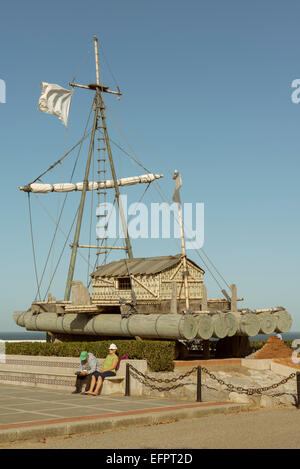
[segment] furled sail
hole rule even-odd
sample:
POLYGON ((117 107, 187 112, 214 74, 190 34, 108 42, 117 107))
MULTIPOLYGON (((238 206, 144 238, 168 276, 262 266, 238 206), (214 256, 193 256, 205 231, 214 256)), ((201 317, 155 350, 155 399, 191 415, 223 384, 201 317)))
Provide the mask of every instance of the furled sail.
MULTIPOLYGON (((19 187, 19 190, 22 190, 26 192, 41 193, 57 192, 61 192, 82 191, 84 185, 83 181, 78 183, 64 183, 50 184, 34 183, 24 186, 19 187)), ((154 181, 163 177, 163 175, 159 174, 154 174, 150 173, 148 174, 118 179, 117 182, 118 186, 126 186, 138 184, 143 183, 150 183, 154 181)), ((114 180, 106 180, 99 182, 88 182, 87 190, 96 190, 114 188, 114 180)))

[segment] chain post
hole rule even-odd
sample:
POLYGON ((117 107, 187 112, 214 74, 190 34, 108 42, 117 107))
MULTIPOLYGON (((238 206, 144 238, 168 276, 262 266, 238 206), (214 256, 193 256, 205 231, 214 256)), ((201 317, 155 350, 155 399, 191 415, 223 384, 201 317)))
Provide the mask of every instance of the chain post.
POLYGON ((300 372, 296 372, 297 391, 297 405, 296 403, 297 409, 300 409, 300 372))
POLYGON ((201 388, 202 384, 201 379, 201 366, 197 366, 197 402, 202 402, 201 388))
POLYGON ((125 384, 125 396, 130 396, 130 364, 128 363, 126 363, 126 367, 125 384))

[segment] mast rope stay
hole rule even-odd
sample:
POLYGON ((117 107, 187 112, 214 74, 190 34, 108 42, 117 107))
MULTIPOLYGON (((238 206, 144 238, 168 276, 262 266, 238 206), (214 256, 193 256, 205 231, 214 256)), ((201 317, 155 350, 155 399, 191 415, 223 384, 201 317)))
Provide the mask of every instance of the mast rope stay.
MULTIPOLYGON (((49 217, 52 222, 56 225, 56 221, 55 220, 44 205, 39 198, 37 194, 34 194, 36 198, 36 199, 41 206, 42 208, 49 217)), ((63 235, 66 240, 68 236, 59 226, 58 229, 62 235, 63 235)), ((88 262, 86 258, 79 252, 79 254, 83 260, 87 263, 88 262)))
POLYGON ((38 277, 36 260, 35 247, 33 232, 32 218, 31 207, 30 197, 30 193, 28 193, 28 206, 29 212, 30 226, 31 240, 33 256, 34 264, 35 275, 36 279, 37 287, 37 293, 35 298, 36 300, 38 294, 39 298, 40 300, 41 298, 39 284, 38 277))
MULTIPOLYGON (((65 237, 67 237, 63 231, 59 227, 60 222, 62 217, 66 202, 69 194, 66 193, 63 201, 59 216, 58 215, 56 221, 51 217, 48 211, 44 208, 37 195, 35 194, 38 201, 44 209, 47 214, 54 222, 55 226, 55 230, 53 236, 48 253, 44 266, 42 274, 38 286, 38 291, 40 289, 48 263, 58 230, 59 229, 65 237)), ((78 163, 81 150, 84 139, 81 139, 80 144, 75 162, 73 166, 72 172, 70 177, 70 181, 72 181, 78 163)), ((92 110, 91 108, 88 118, 84 132, 84 137, 85 137, 92 110)))
MULTIPOLYGON (((93 219, 94 199, 94 191, 92 191, 91 198, 91 206, 90 215, 89 234, 89 245, 90 247, 91 243, 92 233, 93 219)), ((88 286, 89 276, 89 271, 91 252, 91 248, 89 247, 88 251, 88 257, 87 276, 87 284, 88 286)), ((95 154, 94 149, 93 147, 92 154, 92 170, 93 178, 94 180, 95 168, 95 163, 94 158, 95 160, 95 154)))
MULTIPOLYGON (((200 253, 200 249, 213 267, 217 273, 229 289, 230 289, 230 287, 228 283, 225 279, 221 274, 209 257, 205 252, 203 248, 198 249, 200 248, 195 247, 195 249, 196 253, 203 263, 217 284, 223 294, 223 290, 222 287, 220 283, 217 279, 208 265, 203 258, 200 253)), ((161 194, 157 189, 157 191, 161 197, 167 201, 167 198, 163 196, 163 191, 158 181, 157 183, 160 188, 161 194)), ((188 227, 184 224, 184 220, 182 220, 183 229, 191 233, 188 227)), ((178 217, 174 217, 177 223, 179 224, 179 222, 178 217)), ((195 242, 191 241, 190 242, 195 246, 195 242)))
POLYGON ((52 275, 47 289, 44 298, 44 302, 45 300, 47 295, 51 287, 54 277, 56 273, 62 257, 66 246, 69 240, 70 235, 73 228, 73 226, 75 222, 79 208, 78 208, 76 212, 72 223, 67 236, 65 242, 58 260, 54 271, 52 275))
POLYGON ((72 83, 74 83, 77 77, 77 76, 82 69, 85 64, 86 64, 87 60, 88 59, 90 54, 90 50, 88 50, 87 54, 83 59, 79 67, 79 68, 75 74, 71 82, 72 83))
MULTIPOLYGON (((56 223, 58 226, 60 219, 61 215, 59 215, 60 206, 61 204, 62 194, 61 192, 57 198, 57 208, 56 219, 56 223)), ((67 125, 65 131, 65 136, 63 154, 65 154, 67 150, 69 133, 69 125, 67 125)), ((51 273, 52 274, 55 252, 55 233, 52 241, 53 245, 53 250, 51 258, 51 265, 50 269, 51 273)), ((64 162, 61 162, 60 179, 60 184, 64 183, 63 182, 64 166, 64 162)))
MULTIPOLYGON (((105 258, 99 266, 98 263, 98 256, 100 253, 101 252, 97 253, 93 269, 94 272, 97 266, 97 268, 99 268, 104 264, 105 260, 105 258)), ((119 236, 117 236, 114 241, 113 246, 114 247, 119 239, 119 236)), ((112 208, 115 206, 117 200, 115 195, 112 208)), ((112 209, 110 213, 109 216, 107 224, 109 221, 113 212, 112 209)), ((104 238, 102 238, 102 241, 99 247, 103 246, 104 238)), ((88 287, 90 286, 91 282, 91 277, 89 280, 88 287)), ((108 258, 109 254, 109 252, 107 255, 108 258)), ((112 251, 111 249, 110 252, 112 251)))
MULTIPOLYGON (((148 190, 150 186, 150 183, 148 183, 143 193, 140 198, 137 202, 136 205, 140 203, 148 190)), ((119 236, 117 236, 112 246, 114 247, 119 239, 120 239, 119 236)), ((107 223, 108 224, 110 220, 112 214, 112 210, 111 210, 107 223)), ((116 202, 116 196, 115 196, 113 204, 113 208, 116 202)), ((94 265, 94 271, 97 264, 97 258, 94 265)), ((104 261, 97 267, 99 268, 103 265, 105 261, 104 261)), ((108 250, 109 252, 107 256, 107 258, 112 251, 113 250, 109 250, 109 247, 108 250)), ((128 271, 128 267, 127 262, 125 257, 124 261, 125 260, 127 269, 128 271)), ((91 280, 89 280, 88 287, 90 286, 91 282, 91 280)), ((104 240, 102 239, 102 245, 104 240)), ((125 248, 125 243, 123 245, 125 248)), ((118 298, 121 299, 121 297, 118 298)), ((132 288, 133 290, 133 287, 132 288)))
MULTIPOLYGON (((223 293, 222 288, 222 286, 215 276, 210 268, 203 258, 200 253, 200 249, 196 247, 195 248, 196 253, 201 260, 212 277, 218 286, 221 292, 223 293)), ((161 186, 158 181, 154 181, 157 183, 154 186, 154 187, 160 197, 161 197, 162 201, 168 203, 168 199, 164 194, 162 190, 161 186)), ((230 288, 228 283, 220 273, 215 266, 208 256, 204 251, 202 247, 201 250, 205 255, 206 257, 213 267, 218 275, 219 275, 228 288, 230 288)), ((184 221, 182 221, 183 227, 186 232, 190 229, 184 225, 184 221)), ((174 220, 175 219, 177 224, 179 224, 179 221, 178 216, 174 216, 174 220)), ((177 244, 181 244, 179 240, 176 240, 177 244)), ((195 242, 191 241, 190 242, 195 246, 195 242)))
MULTIPOLYGON (((131 155, 112 139, 111 140, 112 143, 130 159, 139 166, 146 172, 150 173, 151 171, 144 166, 139 160, 137 156, 131 146, 128 142, 125 135, 121 130, 119 125, 115 122, 118 127, 119 132, 123 134, 123 137, 128 145, 132 152, 135 156, 131 155)), ((208 265, 200 254, 199 248, 195 248, 196 252, 199 257, 214 280, 220 289, 223 294, 221 283, 217 279, 208 265)), ((208 261, 227 287, 230 289, 230 287, 228 283, 216 267, 215 265, 206 253, 202 247, 201 249, 202 253, 203 253, 208 261)), ((156 179, 154 186, 155 190, 156 190, 160 197, 164 202, 168 203, 168 198, 164 194, 160 182, 156 179)), ((111 112, 108 112, 112 120, 115 121, 113 117, 111 112)), ((179 224, 178 217, 175 217, 177 223, 179 224)), ((184 228, 185 230, 189 230, 185 225, 184 228)))
MULTIPOLYGON (((82 190, 81 205, 83 209, 84 200, 86 191, 92 190, 89 231, 89 246, 81 246, 88 247, 87 274, 87 285, 89 282, 89 273, 91 253, 91 244, 92 228, 93 224, 92 217, 94 202, 93 192, 95 183, 89 183, 87 174, 83 183, 71 184, 72 188, 62 183, 52 185, 48 183, 49 188, 43 187, 39 187, 44 185, 34 184, 38 187, 31 188, 33 192, 47 192, 51 191, 63 192, 67 192, 63 201, 60 213, 59 213, 61 198, 58 202, 54 233, 40 281, 38 276, 31 210, 30 196, 31 186, 59 164, 62 164, 66 157, 71 154, 76 147, 80 145, 79 150, 70 181, 72 180, 82 145, 85 139, 91 135, 88 165, 92 155, 93 174, 95 170, 95 158, 94 147, 91 142, 94 142, 95 130, 98 129, 98 118, 101 118, 103 127, 102 127, 110 160, 114 186, 117 200, 123 223, 124 216, 120 202, 120 196, 119 185, 131 185, 136 178, 138 180, 133 183, 146 182, 147 186, 137 204, 142 200, 149 187, 151 182, 163 176, 153 174, 138 176, 135 178, 126 178, 124 180, 117 180, 113 164, 106 124, 104 112, 106 108, 102 98, 101 90, 104 89, 102 78, 102 72, 99 80, 98 40, 95 35, 94 39, 95 47, 96 69, 97 85, 96 92, 92 107, 95 111, 93 128, 86 134, 87 125, 83 137, 68 151, 64 152, 63 156, 51 165, 47 170, 43 172, 29 184, 18 189, 28 192, 28 200, 31 238, 35 273, 37 285, 37 292, 36 297, 41 298, 41 286, 58 230, 62 215, 68 195, 68 191, 75 190, 82 190), (148 178, 144 176, 150 176, 154 179, 148 178), (100 79, 102 84, 102 89, 100 86, 100 79)), ((72 249, 72 256, 71 260, 75 265, 76 254, 78 246, 78 229, 79 217, 81 224, 82 214, 82 209, 78 209, 76 213, 70 229, 65 241, 64 246, 60 255, 49 285, 46 295, 50 288, 72 230, 77 214, 78 218, 76 229, 76 241, 71 245, 72 249)), ((134 156, 125 151, 119 144, 110 139, 112 143, 137 165, 141 167, 150 174, 150 171, 140 162, 120 128, 119 122, 117 123, 119 132, 122 135, 134 156)), ((200 250, 193 241, 190 241, 195 247, 196 252, 199 257, 216 282, 223 294, 227 294, 201 255, 200 250)), ((125 249, 129 258, 133 258, 126 224, 123 228, 125 236, 122 243, 126 245, 125 249)), ((221 274, 203 249, 201 247, 202 252, 217 274, 230 290, 229 284, 221 274)), ((65 295, 65 299, 69 299, 70 291, 70 276, 74 274, 74 266, 70 264, 67 285, 65 295)), ((119 87, 103 50, 102 44, 100 43, 102 54, 116 86, 119 92, 119 87)), ((161 199, 168 203, 167 199, 164 195, 160 184, 154 186, 161 199)), ((182 236, 183 238, 183 230, 189 230, 181 220, 177 219, 179 215, 174 215, 174 220, 181 226, 182 236)), ((74 83, 77 75, 84 65, 82 63, 80 68, 73 78, 70 84, 74 83)), ((125 260, 129 276, 131 277, 128 268, 127 261, 125 260)), ((104 181, 106 189, 106 184, 113 181, 104 181)), ((185 252, 183 253, 184 261, 186 258, 185 252)), ((130 287, 134 295, 133 286, 130 287)), ((100 184, 96 187, 100 190, 100 184)), ((99 252, 96 257, 98 259, 99 252)))
POLYGON ((92 130, 90 130, 87 134, 82 137, 75 145, 58 160, 52 164, 49 168, 42 173, 31 182, 26 185, 25 187, 35 183, 36 181, 41 180, 41 178, 56 166, 62 162, 78 145, 82 144, 84 140, 90 136, 92 132, 92 130))
MULTIPOLYGON (((119 92, 120 90, 116 79, 108 60, 105 55, 101 41, 99 41, 99 45, 105 62, 111 75, 116 87, 119 92)), ((102 77, 101 75, 101 84, 103 84, 102 77)))

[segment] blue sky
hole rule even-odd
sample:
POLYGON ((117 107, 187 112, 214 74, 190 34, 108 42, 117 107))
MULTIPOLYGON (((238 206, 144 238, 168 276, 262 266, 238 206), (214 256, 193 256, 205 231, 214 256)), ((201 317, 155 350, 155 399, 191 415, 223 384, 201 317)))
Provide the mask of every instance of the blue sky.
MULTIPOLYGON (((299 238, 300 232, 299 207, 300 104, 291 102, 292 80, 300 78, 299 27, 300 7, 298 2, 222 0, 154 0, 150 2, 132 0, 94 1, 81 2, 72 0, 45 2, 28 0, 7 2, 1 7, 0 30, 0 78, 6 82, 6 104, 0 104, 1 207, 1 289, 0 330, 18 330, 12 320, 12 311, 28 309, 36 293, 28 214, 27 196, 17 190, 18 186, 30 182, 55 161, 82 136, 93 96, 85 91, 76 91, 72 101, 68 135, 59 120, 37 110, 41 80, 67 87, 74 75, 79 83, 94 83, 93 36, 98 36, 113 73, 113 78, 100 51, 101 71, 105 82, 114 89, 114 77, 124 94, 119 102, 110 96, 106 96, 110 129, 114 140, 121 143, 123 132, 133 151, 146 167, 165 176, 161 185, 167 198, 171 200, 173 189, 172 175, 175 167, 182 173, 182 201, 205 204, 205 250, 227 282, 237 284, 239 295, 245 298, 243 305, 252 309, 284 305, 293 315, 293 331, 300 330, 299 283, 299 238)), ((55 227, 33 197, 32 210, 39 275, 55 227)), ((177 241, 137 239, 133 244, 135 256, 174 254, 181 248, 177 241)), ((58 298, 62 297, 70 253, 67 249, 51 292, 58 298)), ((114 148, 118 175, 143 174, 114 148)), ((39 199, 55 217, 60 199, 52 194, 39 199)), ((219 287, 207 271, 206 280, 209 298, 220 297, 219 287)), ((48 178, 66 178, 72 165, 71 159, 48 178)), ((78 199, 77 195, 69 196, 66 223, 72 218, 78 199)), ((85 280, 89 272, 80 258, 75 277, 85 280)), ((161 201, 154 190, 145 196, 145 202, 161 201)), ((189 250, 188 255, 207 270, 194 250, 189 250)), ((131 188, 127 196, 137 201, 141 193, 131 188)), ((59 251, 59 238, 51 262, 53 271, 59 251)), ((81 240, 87 242, 89 225, 86 221, 81 240)))

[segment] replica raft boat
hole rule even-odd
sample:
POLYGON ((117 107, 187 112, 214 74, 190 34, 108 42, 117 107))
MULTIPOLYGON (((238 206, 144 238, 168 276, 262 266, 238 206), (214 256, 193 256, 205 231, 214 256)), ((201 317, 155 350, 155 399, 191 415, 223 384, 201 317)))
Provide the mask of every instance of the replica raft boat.
MULTIPOLYGON (((41 182, 41 178, 48 170, 32 182, 18 188, 30 197, 31 193, 38 194, 79 191, 81 195, 74 237, 71 247, 71 256, 64 298, 58 302, 49 292, 47 300, 36 299, 27 311, 14 312, 14 320, 20 326, 32 331, 46 331, 53 341, 56 337, 58 340, 108 338, 135 338, 179 340, 188 341, 195 339, 208 340, 212 338, 223 339, 254 336, 260 333, 286 332, 291 329, 292 320, 290 314, 282 307, 257 310, 239 309, 237 304, 244 298, 238 298, 235 284, 230 286, 230 294, 222 289, 224 298, 216 299, 208 299, 204 282, 204 270, 193 261, 186 256, 179 190, 181 183, 180 175, 175 170, 174 179, 176 184, 173 200, 177 202, 181 237, 181 253, 171 256, 134 258, 122 205, 119 188, 139 184, 151 184, 164 176, 160 174, 148 173, 143 175, 117 179, 105 115, 104 92, 121 96, 120 90, 113 91, 99 83, 99 65, 98 41, 95 36, 94 41, 96 69, 96 84, 88 85, 81 85, 71 82, 72 91, 44 83, 40 106, 40 110, 57 115, 66 125, 71 97, 75 88, 82 88, 94 92, 94 101, 93 106, 94 116, 83 182, 73 183, 46 184, 41 182), (97 238, 97 246, 79 244, 86 195, 88 191, 97 191, 97 195, 106 194, 107 189, 114 189, 125 239, 125 247, 103 246, 97 238), (77 251, 81 248, 97 248, 97 255, 118 249, 125 251, 126 257, 118 261, 98 265, 91 275, 92 283, 92 294, 82 282, 73 280, 77 251), (102 169, 98 169, 99 181, 90 181, 89 175, 95 140, 97 132, 99 141, 104 143, 112 176, 111 180, 101 179, 100 174, 106 172, 102 169)), ((50 171, 67 156, 69 152, 49 168, 50 171)), ((105 160, 98 156, 98 163, 105 160)))

